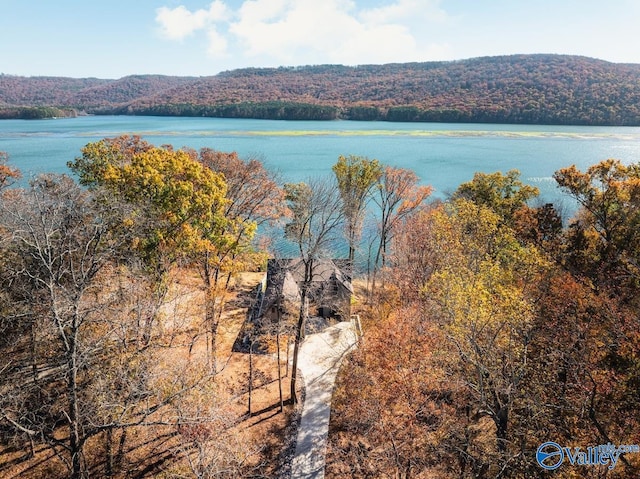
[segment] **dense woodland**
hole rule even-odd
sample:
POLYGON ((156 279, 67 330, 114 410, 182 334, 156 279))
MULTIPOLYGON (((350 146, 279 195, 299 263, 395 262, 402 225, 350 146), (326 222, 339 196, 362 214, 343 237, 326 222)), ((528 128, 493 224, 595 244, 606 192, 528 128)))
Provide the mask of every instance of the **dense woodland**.
MULTIPOLYGON (((603 444, 637 444, 640 440, 640 329, 638 223, 640 216, 640 166, 607 159, 583 172, 571 166, 554 173, 558 186, 582 205, 579 213, 565 228, 552 204, 529 207, 538 190, 520 182, 517 171, 476 174, 473 180, 460 186, 449 202, 432 204, 404 219, 396 230, 385 268, 381 273, 382 286, 364 307, 365 334, 359 349, 343 365, 333 404, 327 477, 528 478, 551 476, 535 462, 537 447, 547 441, 582 449, 603 444)), ((552 475, 564 478, 636 478, 640 471, 640 454, 623 455, 615 467, 570 465, 567 459, 552 475)))
MULTIPOLYGON (((276 384, 280 393, 265 410, 294 424, 299 392, 296 386, 298 345, 303 340, 308 311, 303 305, 319 259, 360 251, 369 252, 370 262, 358 275, 354 310, 361 315, 364 331, 359 347, 344 362, 334 398, 327 466, 327 477, 547 478, 548 474, 535 463, 535 449, 546 440, 573 446, 640 444, 640 164, 625 165, 610 158, 581 172, 572 165, 555 172, 557 185, 582 206, 566 226, 552 204, 536 204, 537 188, 521 183, 518 171, 478 173, 444 202, 429 202, 430 187, 421 186, 414 172, 357 156, 340 156, 328 177, 283 185, 257 161, 205 148, 199 151, 154 146, 134 136, 90 142, 69 165, 75 176, 42 175, 22 189, 11 185, 19 175, 5 155, 0 156, 0 407, 0 474, 20 471, 28 477, 284 477, 282 449, 292 429, 278 428, 276 446, 262 433, 249 440, 252 393, 276 384), (262 269, 271 247, 260 236, 260 225, 280 223, 278 242, 288 238, 305 268, 300 310, 283 311, 276 323, 246 325, 250 369, 234 372, 242 387, 222 380, 228 366, 219 353, 233 280, 240 272, 262 269), (255 371, 254 344, 278 357, 274 372, 255 371), (283 339, 294 346, 292 370, 282 374, 283 339), (180 312, 175 290, 184 289, 191 309, 180 312), (248 408, 237 414, 235 403, 248 399, 248 408)), ((553 477, 628 478, 640 474, 640 453, 621 456, 615 468, 563 465, 553 477)))
POLYGON ((114 80, 0 76, 0 108, 23 106, 51 106, 95 114, 155 115, 318 120, 344 119, 363 120, 467 122, 600 125, 640 125, 640 65, 611 63, 584 57, 557 55, 517 55, 479 58, 459 61, 357 66, 328 65, 235 70, 208 77, 193 78, 150 75, 132 76, 114 80))

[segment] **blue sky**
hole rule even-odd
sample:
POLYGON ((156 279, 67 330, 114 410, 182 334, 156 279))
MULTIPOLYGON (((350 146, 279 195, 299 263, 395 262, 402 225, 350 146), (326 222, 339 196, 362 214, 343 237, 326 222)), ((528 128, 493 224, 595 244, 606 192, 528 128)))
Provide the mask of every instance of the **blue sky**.
POLYGON ((49 0, 0 0, 0 73, 31 76, 38 75, 81 77, 118 78, 131 74, 161 74, 191 76, 204 76, 235 68, 333 63, 349 65, 375 63, 445 60, 518 53, 551 53, 583 55, 615 62, 640 63, 640 0, 435 0, 49 0))

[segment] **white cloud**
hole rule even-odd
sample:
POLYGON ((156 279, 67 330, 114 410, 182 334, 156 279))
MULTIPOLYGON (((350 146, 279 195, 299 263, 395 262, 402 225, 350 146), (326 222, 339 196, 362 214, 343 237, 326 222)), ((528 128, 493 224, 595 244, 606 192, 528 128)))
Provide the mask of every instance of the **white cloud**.
POLYGON ((156 18, 165 36, 171 39, 182 39, 199 30, 204 30, 208 38, 208 54, 219 57, 233 50, 236 63, 243 58, 246 65, 265 66, 331 63, 357 64, 431 60, 444 58, 450 53, 447 45, 438 45, 427 38, 429 22, 442 23, 447 19, 445 12, 440 9, 440 0, 390 0, 377 8, 358 8, 359 1, 343 0, 245 0, 234 12, 221 0, 215 0, 208 8, 190 11, 183 6, 171 9, 165 7, 158 9, 156 18))
POLYGON ((210 28, 207 32, 208 42, 208 47, 207 52, 210 56, 218 58, 227 56, 227 51, 228 43, 226 38, 222 35, 217 32, 214 28, 210 28))
POLYGON ((340 50, 332 53, 332 55, 336 62, 351 65, 371 63, 369 64, 412 62, 417 62, 431 60, 438 60, 448 58, 451 54, 450 49, 447 45, 434 43, 422 44, 404 27, 400 25, 390 24, 364 28, 358 34, 346 39, 344 43, 340 46, 340 50))
POLYGON ((239 16, 244 22, 253 23, 267 22, 276 19, 284 13, 285 13, 290 2, 286 0, 245 0, 238 11, 239 16))
POLYGON ((224 2, 220 0, 215 0, 210 5, 208 10, 202 9, 192 12, 182 5, 172 9, 166 7, 162 7, 156 10, 156 21, 160 24, 162 34, 169 39, 180 40, 209 25, 216 22, 226 20, 229 13, 228 8, 224 2))
POLYGON ((320 2, 316 0, 258 0, 245 2, 240 10, 238 21, 231 24, 229 29, 238 39, 245 49, 245 54, 250 57, 265 55, 281 61, 292 61, 297 57, 320 58, 328 51, 334 50, 354 28, 358 27, 357 21, 348 14, 349 3, 332 0, 324 0, 320 2))

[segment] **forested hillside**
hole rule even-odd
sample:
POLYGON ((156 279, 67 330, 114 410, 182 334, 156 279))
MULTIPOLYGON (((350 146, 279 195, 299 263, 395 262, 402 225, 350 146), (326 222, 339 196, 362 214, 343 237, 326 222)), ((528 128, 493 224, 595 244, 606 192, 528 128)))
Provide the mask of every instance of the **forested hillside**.
POLYGON ((640 64, 616 64, 584 57, 557 55, 516 55, 478 58, 460 61, 356 66, 329 65, 235 70, 208 77, 193 78, 153 76, 132 76, 117 80, 50 78, 29 78, 0 75, 0 106, 45 106, 70 107, 90 113, 268 118, 281 119, 347 119, 370 120, 523 123, 606 125, 640 125, 640 64))
POLYGON ((0 75, 0 107, 12 106, 17 107, 38 107, 47 106, 70 107, 91 112, 100 107, 112 107, 116 105, 124 104, 149 95, 155 95, 168 89, 193 82, 195 78, 189 77, 173 77, 157 75, 137 75, 129 76, 116 80, 109 80, 92 78, 78 79, 59 77, 24 77, 8 75, 0 75))

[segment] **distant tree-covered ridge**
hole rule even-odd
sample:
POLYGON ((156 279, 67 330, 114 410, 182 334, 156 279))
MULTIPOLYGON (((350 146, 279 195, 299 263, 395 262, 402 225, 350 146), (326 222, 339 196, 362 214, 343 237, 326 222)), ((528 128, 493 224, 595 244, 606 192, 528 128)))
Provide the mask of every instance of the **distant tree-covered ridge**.
POLYGON ((155 75, 138 75, 112 80, 0 75, 0 107, 52 106, 70 108, 95 114, 113 114, 285 119, 421 121, 599 125, 640 125, 640 64, 618 64, 585 57, 560 55, 539 54, 486 57, 457 61, 355 66, 328 65, 270 68, 250 68, 230 71, 207 77, 174 77, 155 75))

